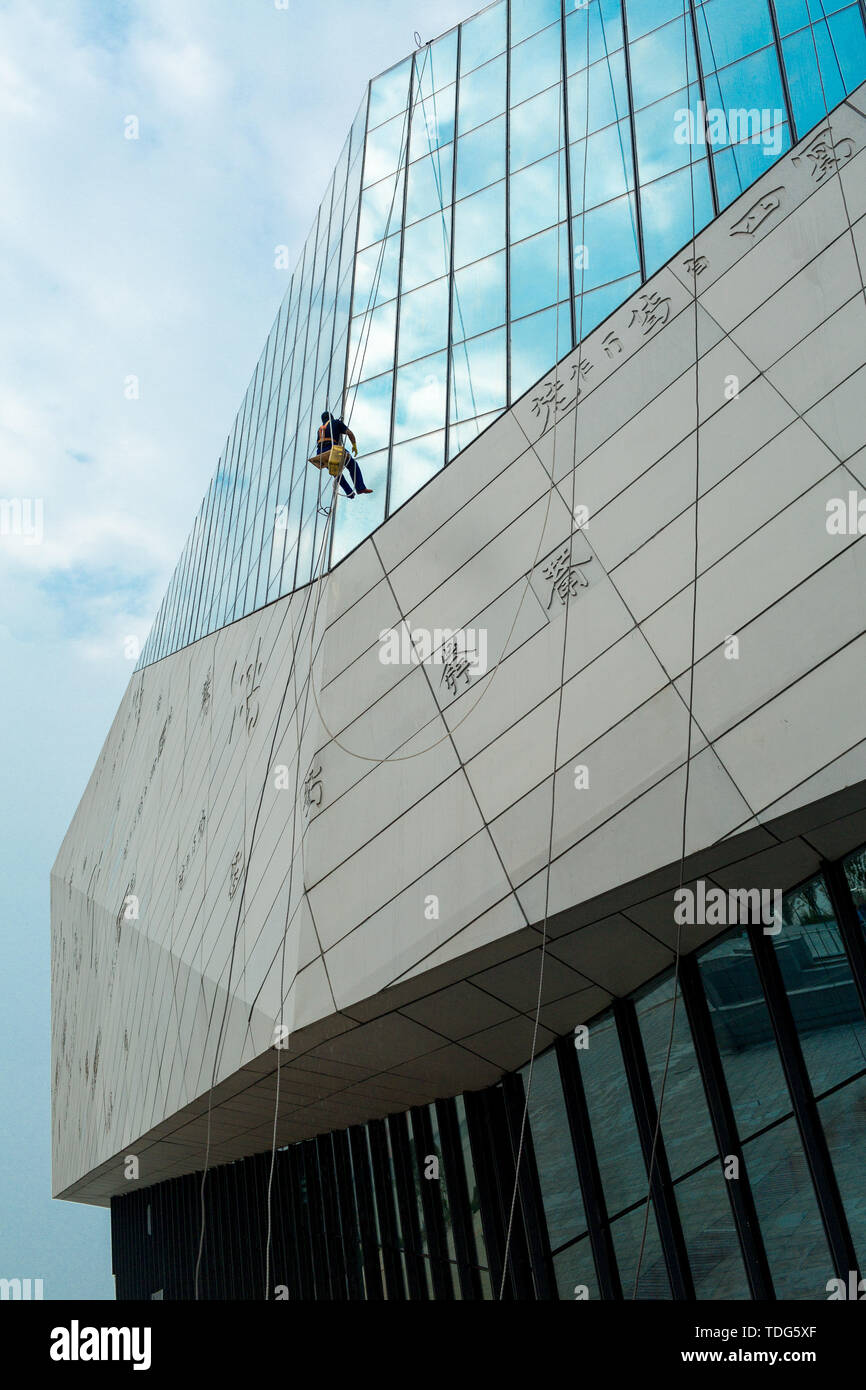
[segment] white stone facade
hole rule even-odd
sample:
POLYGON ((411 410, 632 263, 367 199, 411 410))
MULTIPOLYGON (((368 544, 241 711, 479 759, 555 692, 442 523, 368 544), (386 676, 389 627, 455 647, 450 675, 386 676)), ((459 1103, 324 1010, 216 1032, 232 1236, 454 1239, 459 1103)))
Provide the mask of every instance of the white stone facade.
MULTIPOLYGON (((866 550, 856 508, 866 525, 866 96, 861 88, 647 284, 327 577, 134 675, 62 847, 52 877, 54 1193, 98 1204, 127 1189, 123 1157, 134 1153, 145 1184, 203 1167, 210 1085, 220 1041, 211 1122, 211 1165, 271 1147, 275 1098, 274 1026, 284 1025, 277 1140, 281 1144, 489 1083, 530 1056, 546 893, 550 909, 539 1049, 669 965, 675 941, 670 895, 678 880, 688 736, 696 481, 699 489, 694 694, 685 872, 723 887, 787 887, 866 839, 866 550), (478 662, 392 663, 382 632, 463 631, 478 662), (555 813, 547 878, 555 749, 555 813)), ((685 951, 719 932, 717 926, 685 928, 685 951)))

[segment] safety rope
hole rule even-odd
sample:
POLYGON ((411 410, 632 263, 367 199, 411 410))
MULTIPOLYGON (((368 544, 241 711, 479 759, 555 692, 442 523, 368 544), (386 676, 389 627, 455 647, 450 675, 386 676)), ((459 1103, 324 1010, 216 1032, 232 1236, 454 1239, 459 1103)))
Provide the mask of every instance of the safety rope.
MULTIPOLYGON (((542 1003, 547 948, 550 895, 550 884, 556 805, 556 787, 566 661, 570 604, 566 600, 565 607, 551 783, 551 796, 545 876, 545 887, 538 982, 523 1107, 516 1152, 514 1156, 514 1176, 503 1253, 499 1301, 504 1300, 521 1168, 524 1153, 542 1003)), ((561 68, 561 90, 558 115, 559 125, 557 148, 557 258, 556 361, 559 361, 560 284, 561 190, 562 161, 570 156, 568 149, 561 157, 564 103, 567 99, 568 76, 563 62, 561 68)), ((581 210, 585 219, 589 124, 590 57, 590 15, 588 7, 585 11, 586 37, 585 66, 585 131, 583 143, 583 160, 581 210)), ((573 521, 569 531, 568 574, 572 571, 577 468, 575 457, 571 473, 571 495, 570 516, 573 521)), ((576 347, 579 364, 583 341, 583 312, 586 256, 581 255, 580 315, 576 347)), ((575 453, 579 436, 580 376, 579 370, 575 404, 575 453)), ((551 479, 555 486, 557 441, 560 431, 554 422, 551 479)))
MULTIPOLYGON (((688 701, 688 721, 681 833, 681 847, 678 878, 678 890, 683 888, 687 845, 687 823, 692 751, 697 601, 699 561, 700 437, 698 294, 696 259, 696 210, 693 144, 689 141, 689 161, 692 225, 691 269, 693 288, 694 324, 695 487, 694 498, 694 547, 688 701)), ((647 1178, 647 1194, 644 1206, 644 1218, 631 1298, 636 1301, 646 1243, 663 1109, 668 1079, 676 1024, 682 945, 682 922, 677 920, 674 955, 673 994, 668 1038, 661 1079, 647 1178)), ((688 0, 683 1, 684 62, 687 99, 689 92, 689 13, 688 0)))

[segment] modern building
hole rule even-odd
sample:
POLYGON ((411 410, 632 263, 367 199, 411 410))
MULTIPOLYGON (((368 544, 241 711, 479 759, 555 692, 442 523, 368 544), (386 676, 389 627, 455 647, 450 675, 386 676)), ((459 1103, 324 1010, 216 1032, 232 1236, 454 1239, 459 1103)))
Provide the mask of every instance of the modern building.
POLYGON ((821 0, 500 0, 370 84, 193 529, 51 876, 54 1194, 110 1207, 119 1298, 827 1299, 866 1265, 866 713, 866 34, 863 5, 821 0), (351 421, 372 496, 348 500, 307 459, 325 407, 351 421))

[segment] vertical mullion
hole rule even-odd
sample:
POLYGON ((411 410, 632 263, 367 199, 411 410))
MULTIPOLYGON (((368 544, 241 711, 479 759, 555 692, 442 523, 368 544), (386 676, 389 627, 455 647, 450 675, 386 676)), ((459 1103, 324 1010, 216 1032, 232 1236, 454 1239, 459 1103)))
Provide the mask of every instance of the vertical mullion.
MULTIPOLYGON (((620 0, 623 40, 624 63, 628 97, 630 137, 632 154, 635 204, 635 221, 638 244, 639 266, 641 283, 645 283, 647 277, 642 218, 641 178, 640 174, 636 133, 634 89, 632 81, 626 0, 620 0)), ((585 210, 582 209, 583 225, 585 230, 585 210)), ((687 89, 688 94, 688 73, 686 73, 687 89)))
MULTIPOLYGON (((301 413, 309 363, 308 351, 310 332, 310 319, 312 307, 316 257, 316 243, 318 231, 318 215, 317 215, 316 232, 313 237, 312 260, 309 273, 309 294, 307 298, 302 359, 303 367, 300 381, 296 435, 301 427, 301 413)), ((298 563, 301 547, 301 537, 303 529, 305 496, 310 466, 304 463, 301 476, 297 481, 301 488, 301 497, 298 524, 298 538, 293 575, 292 589, 296 587, 298 576, 298 563)), ((300 328, 300 315, 305 312, 303 298, 299 304, 299 317, 298 324, 300 328)), ((314 367, 311 396, 311 401, 314 401, 315 379, 314 367)), ((307 247, 305 247, 304 264, 304 274, 307 269, 307 247)))
POLYGON ((696 958, 691 955, 680 960, 680 979, 685 1006, 720 1158, 736 1157, 739 1177, 725 1182, 752 1297, 757 1300, 774 1301, 775 1295, 769 1262, 767 1257, 733 1108, 696 958))
POLYGON ((364 1284, 359 1261, 360 1246, 358 1221, 353 1189, 348 1130, 339 1130, 332 1134, 337 1197, 348 1298, 352 1301, 362 1301, 364 1297, 364 1284))
POLYGON ((407 1118, 405 1113, 389 1115, 386 1122, 390 1138, 394 1173, 402 1234, 409 1296, 414 1301, 425 1300, 429 1297, 420 1225, 416 1200, 414 1176, 409 1143, 407 1118))
POLYGON ((292 1227, 299 1282, 299 1298, 303 1300, 315 1299, 315 1288, 312 1266, 312 1253, 311 1234, 308 1228, 307 1212, 308 1208, 303 1199, 301 1188, 303 1176, 303 1157, 301 1144, 294 1144, 287 1152, 288 1168, 289 1200, 293 1215, 292 1227))
MULTIPOLYGON (((402 280, 409 170, 409 158, 411 139, 411 124, 416 81, 420 81, 416 78, 417 49, 410 66, 406 127, 404 177, 404 186, 402 198, 401 221, 399 232, 400 240, 398 260, 398 278, 395 320, 394 355, 392 370, 392 396, 390 416, 384 517, 388 518, 390 499, 394 432, 396 413, 396 383, 399 348, 400 316, 402 293, 402 280)), ((382 255, 387 254, 388 227, 386 226, 382 255)), ((376 307, 374 303, 371 309, 371 319, 376 307)), ((399 167, 395 177, 399 181, 400 172, 399 167)), ((424 64, 421 71, 423 77, 424 64)))
MULTIPOLYGON (((468 1094, 464 1097, 473 1159, 480 1195, 482 1220, 494 1297, 498 1301, 503 1284, 507 1223, 511 1200, 510 1184, 513 1191, 514 1167, 506 1126, 501 1092, 496 1088, 482 1093, 468 1094)), ((521 1219, 515 1206, 504 1291, 505 1297, 532 1300, 534 1293, 528 1269, 528 1259, 521 1219)))
POLYGON ((383 1120, 375 1120, 368 1123, 367 1127, 370 1143, 375 1195, 381 1241, 382 1258, 389 1301, 405 1301, 406 1293, 398 1246, 396 1211, 391 1182, 386 1130, 383 1120))
POLYGON ((479 1253, 476 1249, 470 1206, 470 1200, 454 1098, 435 1101, 437 1118, 442 1145, 447 1187, 449 1198, 449 1211, 454 1241, 462 1300, 480 1301, 483 1297, 479 1271, 479 1253))
MULTIPOLYGON (((577 339, 577 321, 575 301, 576 291, 574 269, 573 207, 570 164, 570 129, 567 96, 568 90, 568 72, 566 30, 566 0, 561 0, 561 53, 562 155, 565 171, 565 214, 569 267, 569 292, 570 318, 573 347, 579 346, 577 339)), ((562 209, 558 207, 558 223, 562 222, 562 209)), ((586 21, 588 26, 591 18, 587 9, 586 21)), ((558 187, 562 174, 561 168, 558 172, 558 187)), ((559 304, 557 303, 557 326, 559 321, 559 304)), ((556 246, 559 251, 559 232, 556 246)))
MULTIPOLYGON (((511 52, 512 22, 512 0, 507 0, 506 7, 506 84, 505 129, 506 154, 505 167, 505 263, 506 319, 505 347, 506 353, 506 402, 509 407, 512 399, 511 386, 511 261, 510 172, 510 140, 511 78, 512 57, 511 52)), ((455 139, 455 165, 457 151, 455 139)), ((558 317, 559 310, 557 303, 556 313, 558 317)))
POLYGON ((623 1296, 598 1162, 595 1149, 583 1081, 577 1061, 572 1035, 558 1039, 555 1046, 572 1145, 583 1197, 589 1236, 601 1295, 604 1300, 621 1300, 623 1296))
POLYGON ((318 1162, 318 1155, 315 1140, 309 1140, 302 1145, 310 1225, 316 1299, 327 1301, 332 1298, 331 1277, 323 1220, 323 1194, 318 1162))
POLYGON ((677 1300, 695 1300, 695 1294, 686 1245, 673 1190, 673 1186, 649 1071, 633 1001, 629 999, 617 999, 613 1006, 629 1089, 648 1175, 650 1191, 647 1200, 651 1198, 673 1296, 677 1300))
POLYGON ((829 895, 853 976, 861 1008, 866 1017, 866 947, 856 907, 842 863, 838 861, 823 861, 820 866, 826 882, 829 895))
MULTIPOLYGON (((215 478, 211 483, 208 494, 207 507, 206 536, 198 580, 196 599, 192 619, 192 639, 197 640, 198 627, 203 611, 203 599, 209 573, 211 554, 211 546, 215 531, 215 521, 217 508, 216 483, 215 478)), ((217 477, 222 460, 220 459, 217 466, 217 477)))
POLYGON ((364 1279, 367 1301, 381 1301, 384 1297, 382 1274, 376 1230, 374 1202, 366 1137, 363 1127, 353 1126, 347 1131, 351 1153, 353 1182, 358 1214, 359 1229, 364 1269, 364 1279))
MULTIPOLYGON (((709 138, 709 132, 707 124, 707 107, 705 77, 703 67, 695 7, 695 0, 688 0, 690 19, 695 52, 697 74, 700 98, 703 106, 703 116, 705 143, 714 217, 719 215, 719 204, 712 148, 709 138)), ((686 99, 687 109, 690 109, 689 75, 686 53, 686 99)), ((692 235, 697 235, 698 228, 694 226, 692 235)), ((690 155, 690 169, 695 165, 690 155)), ((685 10, 684 12, 684 30, 685 28, 685 10)))
MULTIPOLYGON (((315 394, 320 373, 319 346, 322 328, 326 320, 326 300, 325 293, 327 284, 331 230, 336 192, 336 168, 332 184, 327 227, 322 238, 323 257, 321 302, 316 336, 317 356, 314 372, 313 389, 315 394)), ((330 342, 327 352, 327 378, 324 384, 326 407, 330 409, 330 382, 331 360, 333 348, 333 331, 336 319, 336 297, 335 299, 335 311, 330 342)), ((312 560, 314 577, 316 561, 316 547, 320 537, 320 524, 326 524, 317 507, 316 514, 312 521, 313 529, 312 560)), ((327 566, 328 558, 323 556, 322 574, 327 566)), ((314 273, 318 267, 318 259, 314 263, 314 273)), ((339 262, 337 292, 339 291, 339 262)))
POLYGON ((426 1156, 434 1154, 435 1143, 430 1115, 426 1106, 418 1106, 411 1109, 415 1164, 420 1177, 420 1191, 427 1241, 433 1297, 437 1300, 453 1300, 453 1290, 441 1193, 441 1172, 439 1179, 427 1179, 424 1174, 426 1156))
POLYGON ((769 0, 769 11, 774 40, 778 58, 787 117, 789 125, 792 148, 797 142, 797 137, 794 114, 781 37, 774 0, 769 0))
MULTIPOLYGON (((288 325, 288 307, 283 329, 282 349, 278 374, 272 365, 272 381, 271 398, 275 398, 273 428, 267 471, 267 482, 265 488, 265 503, 271 490, 274 468, 274 459, 279 423, 278 411, 283 370, 285 365, 285 353, 288 325), (276 374, 276 388, 272 384, 276 374)), ((268 510, 266 505, 263 510, 252 600, 254 609, 258 592, 264 552, 264 540, 268 527, 268 510)), ((278 490, 281 470, 282 452, 277 463, 277 485, 274 491, 274 499, 278 490)), ((269 579, 272 548, 272 538, 268 556, 268 579, 269 579)), ((264 453, 268 447, 266 438, 263 453, 262 466, 264 466, 264 453)), ((267 579, 265 589, 265 602, 267 599, 267 579)), ((276 348, 273 362, 276 363, 276 348)), ((271 525, 271 538, 274 532, 271 525)))
POLYGON ((205 607, 207 633, 213 632, 215 615, 214 608, 218 591, 218 584, 221 573, 221 563, 223 556, 228 515, 231 472, 237 423, 237 416, 227 438, 222 460, 223 466, 217 473, 224 472, 226 476, 221 490, 221 498, 218 506, 217 525, 215 536, 215 546, 208 579, 205 607))
POLYGON ((240 616, 237 610, 241 578, 240 573, 243 554, 245 533, 252 489, 252 474, 264 386, 257 363, 254 381, 251 406, 241 458, 246 486, 246 497, 239 500, 236 530, 236 543, 232 549, 229 582, 234 589, 227 594, 227 618, 230 623, 240 616), (233 574, 237 558, 237 575, 233 574))
POLYGON ((331 1295, 332 1301, 346 1301, 345 1254, 341 1237, 336 1189, 336 1173, 331 1135, 325 1133, 314 1140, 316 1150, 322 1194, 322 1213, 329 1272, 331 1295))
POLYGON ((447 467, 450 455, 450 428, 452 377, 454 299, 456 292, 456 274, 454 264, 454 240, 456 213, 457 165, 460 110, 462 26, 458 26, 457 38, 455 78, 455 108, 453 134, 452 177, 448 245, 447 275, 448 279, 448 320, 447 331, 444 451, 443 467, 447 467))
POLYGON ((519 1201, 522 1208, 530 1265, 537 1300, 551 1300, 557 1297, 552 1271, 552 1260, 548 1231, 528 1113, 525 1122, 526 1096, 523 1081, 518 1073, 509 1073, 502 1078, 502 1088, 506 1120, 512 1151, 516 1157, 521 1150, 521 1130, 523 1135, 520 1165, 517 1175, 519 1201))
MULTIPOLYGON (((360 174, 357 213, 355 219, 354 247, 352 257, 351 284, 348 305, 346 355, 344 369, 344 382, 340 416, 345 420, 346 410, 351 385, 349 377, 351 338, 351 324, 356 274, 361 206, 363 197, 371 87, 371 82, 368 82, 366 92, 366 107, 364 115, 360 174)), ((332 526, 325 566, 328 570, 331 565, 335 527, 332 526)), ((353 161, 351 138, 347 171, 346 192, 348 197, 349 178, 353 161)), ((387 253, 384 247, 383 254, 387 253)), ((387 242, 387 236, 383 239, 387 242)))
POLYGON ((779 1053, 792 1101, 795 1117, 803 1144, 836 1274, 846 1280, 850 1271, 857 1269, 857 1259, 826 1140, 809 1079, 774 946, 760 927, 747 931, 767 1003, 779 1053))

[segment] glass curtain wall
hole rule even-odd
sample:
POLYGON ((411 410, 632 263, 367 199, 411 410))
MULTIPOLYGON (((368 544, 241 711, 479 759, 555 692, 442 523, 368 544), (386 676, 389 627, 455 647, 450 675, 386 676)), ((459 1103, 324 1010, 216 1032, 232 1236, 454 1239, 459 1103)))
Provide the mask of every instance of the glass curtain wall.
POLYGON ((499 0, 370 83, 139 663, 143 666, 301 586, 352 550, 684 245, 866 78, 866 33, 862 0, 499 0), (321 411, 341 412, 358 436, 365 478, 374 493, 356 504, 341 499, 327 547, 319 503, 330 495, 330 479, 308 464, 321 411))

